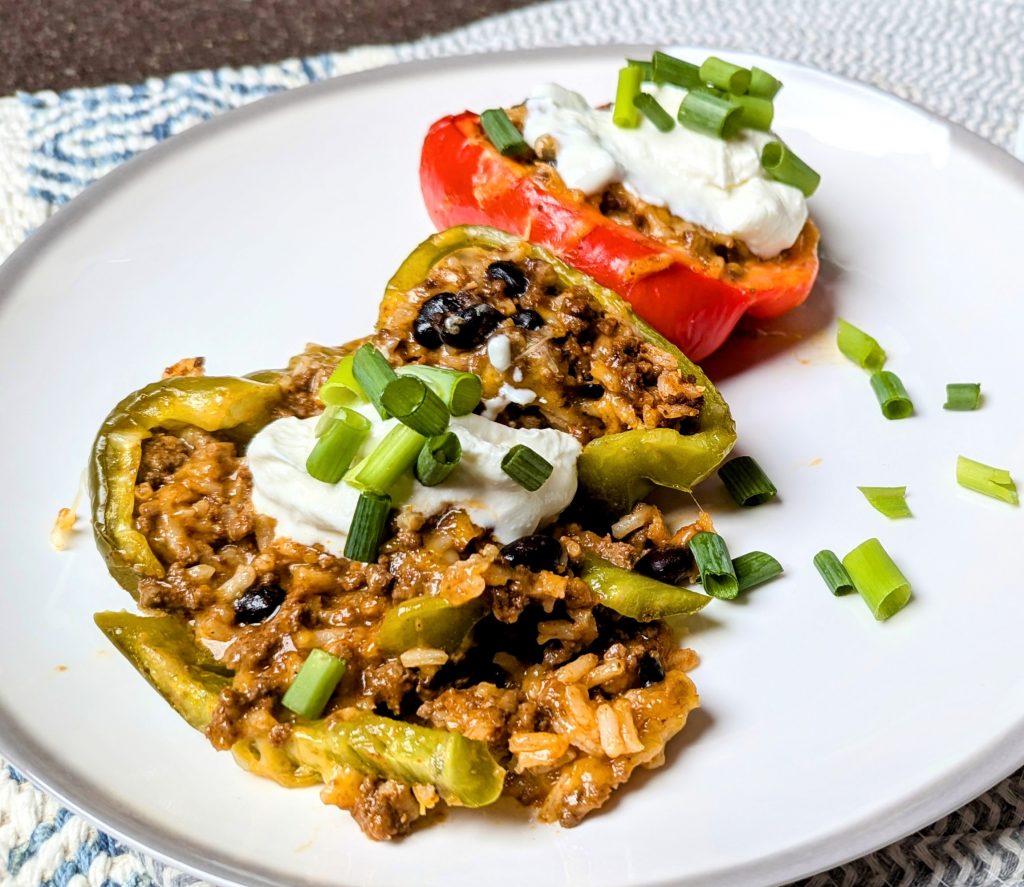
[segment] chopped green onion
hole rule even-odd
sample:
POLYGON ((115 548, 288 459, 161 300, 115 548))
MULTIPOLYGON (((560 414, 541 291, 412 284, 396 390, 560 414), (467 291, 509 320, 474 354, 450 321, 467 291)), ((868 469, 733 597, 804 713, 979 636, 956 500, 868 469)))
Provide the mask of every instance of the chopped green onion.
POLYGON ((652 61, 648 60, 626 59, 627 66, 636 67, 640 69, 642 74, 642 80, 645 82, 650 82, 654 80, 654 67, 652 61))
POLYGON ((621 128, 634 128, 640 125, 641 117, 634 105, 634 99, 640 92, 643 74, 640 68, 628 65, 619 71, 612 118, 615 125, 621 128))
POLYGON ((383 419, 390 418, 381 401, 382 394, 387 385, 396 378, 396 374, 382 353, 368 343, 361 346, 355 353, 352 367, 353 375, 366 396, 383 419))
POLYGON ((381 403, 388 412, 403 424, 426 436, 438 435, 444 432, 450 422, 450 413, 440 397, 422 380, 413 376, 401 376, 394 379, 386 386, 381 398, 381 403))
POLYGON ((325 483, 336 484, 342 478, 370 432, 371 424, 369 420, 359 413, 344 407, 330 407, 332 418, 326 428, 320 433, 318 424, 318 439, 306 461, 306 470, 314 478, 325 483))
POLYGON ((633 99, 634 106, 661 132, 668 132, 674 128, 675 122, 671 116, 657 101, 653 96, 647 93, 640 92, 633 99))
POLYGON ((308 719, 319 718, 346 670, 345 661, 321 649, 313 649, 301 667, 295 679, 282 698, 282 705, 301 717, 308 719))
POLYGON ((837 345, 841 353, 860 367, 873 371, 882 370, 887 358, 886 352, 874 338, 862 330, 840 318, 838 322, 837 345))
POLYGON ((397 368, 397 372, 399 376, 408 375, 421 379, 437 393, 454 416, 470 414, 480 402, 482 395, 482 382, 479 376, 469 372, 464 372, 440 367, 412 364, 397 368))
POLYGON ((691 539, 689 546, 699 570, 703 587, 708 594, 721 599, 734 599, 739 591, 739 582, 725 542, 718 534, 707 532, 699 532, 691 539))
POLYGON ((480 116, 480 123, 486 135, 492 144, 502 155, 522 159, 530 156, 532 152, 519 130, 511 120, 502 108, 485 110, 480 116))
POLYGON ((750 456, 739 456, 722 465, 718 471, 719 477, 736 504, 743 506, 756 506, 764 503, 777 495, 777 489, 756 461, 750 456))
POLYGON ((340 414, 343 407, 339 406, 327 406, 321 414, 314 431, 315 438, 321 438, 333 424, 340 414))
POLYGON ((747 91, 748 95, 762 98, 771 99, 775 96, 782 87, 782 83, 766 71, 755 66, 750 68, 750 84, 747 91))
POLYGON ((745 95, 727 94, 728 101, 740 107, 741 111, 738 121, 739 127, 745 127, 761 131, 766 131, 770 130, 774 114, 774 106, 770 99, 745 95))
POLYGON ((415 473, 419 482, 425 486, 434 486, 443 482, 452 472, 461 460, 462 452, 460 439, 451 431, 428 439, 421 449, 416 462, 415 473))
POLYGON ((783 573, 783 566, 772 556, 762 551, 753 551, 735 558, 732 562, 738 585, 738 591, 742 592, 762 584, 783 573))
POLYGON ((538 490, 545 482, 553 471, 553 466, 542 456, 526 445, 518 444, 510 449, 502 459, 501 466, 502 470, 517 483, 524 488, 531 492, 538 490))
POLYGON ((946 385, 947 399, 944 405, 944 409, 952 411, 970 411, 977 410, 980 404, 981 388, 980 383, 950 383, 946 385))
POLYGON ((699 69, 699 74, 701 81, 733 94, 740 95, 747 93, 751 79, 751 72, 747 69, 733 64, 713 56, 706 59, 699 69))
POLYGON ((693 130, 717 137, 723 138, 734 130, 742 109, 727 99, 703 91, 691 90, 684 97, 678 109, 677 118, 681 124, 693 130))
POLYGON ((914 412, 913 404, 901 380, 894 373, 883 370, 872 374, 870 381, 885 417, 891 420, 902 419, 910 416, 914 412))
POLYGON ((843 565, 851 578, 856 589, 868 605, 877 620, 886 620, 904 607, 911 599, 911 588, 908 581, 876 538, 871 538, 855 548, 844 557, 843 565))
POLYGON ((780 141, 771 141, 764 146, 761 158, 762 166, 769 177, 784 184, 799 188, 806 198, 812 196, 820 182, 820 175, 780 141))
POLYGON ((833 595, 838 596, 844 595, 854 591, 854 586, 849 574, 837 556, 830 550, 821 550, 814 557, 812 562, 833 595))
POLYGON ((341 360, 319 391, 319 397, 324 406, 349 406, 367 399, 353 372, 354 360, 354 355, 346 355, 341 360))
POLYGON ((907 517, 911 518, 912 514, 906 502, 906 487, 877 487, 859 486, 858 488, 873 507, 882 514, 891 519, 907 517))
POLYGON ((693 89, 701 84, 699 67, 657 50, 653 55, 652 62, 654 81, 658 83, 667 83, 688 89, 693 89))
POLYGON ((346 541, 344 552, 345 558, 366 563, 372 563, 376 561, 392 504, 390 496, 361 492, 358 499, 346 541))
POLYGON ((357 489, 377 494, 386 494, 400 477, 412 468, 426 439, 423 435, 398 422, 387 434, 367 457, 349 471, 345 478, 346 482, 357 489))
POLYGON ((1017 488, 1008 470, 995 468, 959 455, 956 470, 956 477, 958 484, 966 488, 1014 505, 1020 505, 1017 488))

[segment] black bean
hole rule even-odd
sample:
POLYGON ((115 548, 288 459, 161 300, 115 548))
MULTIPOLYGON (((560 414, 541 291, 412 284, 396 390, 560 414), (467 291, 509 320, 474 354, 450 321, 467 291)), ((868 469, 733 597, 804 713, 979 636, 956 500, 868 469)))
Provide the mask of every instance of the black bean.
POLYGON ((576 389, 576 393, 579 398, 586 400, 596 400, 600 398, 604 395, 605 391, 604 387, 600 384, 595 382, 588 382, 581 385, 576 389))
POLYGON ((421 314, 415 320, 413 324, 412 331, 415 341, 425 348, 430 349, 437 349, 442 345, 440 333, 437 327, 430 319, 425 317, 421 314))
POLYGON ((419 314, 423 317, 439 323, 444 317, 457 311, 462 308, 467 307, 469 301, 463 296, 448 292, 443 292, 430 298, 421 306, 419 314))
POLYGON ((688 548, 666 548, 664 549, 652 549, 644 554, 634 566, 634 571, 663 582, 677 586, 691 574, 694 564, 694 559, 688 548))
POLYGON ((503 320, 503 315, 487 303, 477 303, 447 316, 439 326, 440 337, 443 343, 460 350, 470 350, 482 344, 499 323, 503 320))
POLYGON ((565 557, 560 541, 540 533, 521 537, 505 545, 501 550, 501 557, 512 566, 524 566, 534 572, 545 570, 556 570, 564 565, 565 557))
POLYGON ((522 309, 513 316, 513 323, 518 327, 529 330, 537 330, 544 326, 545 322, 543 318, 538 312, 531 309, 522 309))
POLYGON ((234 602, 236 624, 253 624, 263 622, 275 612, 285 598, 285 591, 277 585, 253 586, 234 602))
POLYGON ((649 653, 642 657, 639 664, 638 673, 639 682, 640 686, 645 688, 664 680, 665 674, 663 667, 657 658, 653 655, 649 653))
POLYGON ((517 298, 527 291, 529 281, 524 272, 514 263, 510 261, 494 261, 487 267, 487 278, 504 282, 504 294, 510 298, 517 298))

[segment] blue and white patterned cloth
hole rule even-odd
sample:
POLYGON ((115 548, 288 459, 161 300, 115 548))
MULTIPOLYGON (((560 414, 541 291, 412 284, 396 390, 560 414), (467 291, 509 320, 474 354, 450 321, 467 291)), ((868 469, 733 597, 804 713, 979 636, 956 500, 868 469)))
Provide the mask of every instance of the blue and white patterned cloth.
MULTIPOLYGON (((86 186, 147 147, 210 117, 284 89, 367 68, 430 57, 571 43, 695 44, 751 50, 804 63, 881 87, 957 122, 1024 159, 1024 0, 560 0, 485 20, 442 36, 395 46, 370 47, 259 67, 187 73, 137 84, 0 98, 0 260, 86 186)), ((0 885, 18 887, 195 887, 202 884, 118 843, 64 809, 0 759, 0 885)), ((1024 770, 970 804, 919 833, 874 854, 811 879, 812 885, 1024 885, 1024 770)))

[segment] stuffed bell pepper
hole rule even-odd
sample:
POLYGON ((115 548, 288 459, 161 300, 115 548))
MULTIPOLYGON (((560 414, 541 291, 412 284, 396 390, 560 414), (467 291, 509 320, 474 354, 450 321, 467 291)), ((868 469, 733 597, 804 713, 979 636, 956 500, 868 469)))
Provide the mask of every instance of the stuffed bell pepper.
POLYGON ((744 69, 712 57, 699 67, 659 52, 649 61, 630 61, 620 72, 614 105, 595 109, 579 94, 552 83, 537 87, 524 103, 511 108, 458 114, 438 120, 429 130, 421 152, 421 187, 429 215, 439 228, 462 224, 491 225, 544 245, 561 258, 627 299, 637 313, 696 361, 719 348, 744 314, 771 319, 801 304, 811 291, 818 269, 818 231, 808 215, 807 199, 817 186, 819 176, 771 132, 774 96, 782 84, 765 71, 744 69))
POLYGON ((245 377, 170 376, 129 396, 113 410, 96 438, 91 466, 93 529, 112 574, 148 615, 98 613, 100 629, 185 719, 250 771, 288 785, 322 784, 323 802, 347 809, 367 836, 380 841, 404 834, 445 806, 485 807, 504 793, 537 810, 540 820, 575 825, 640 768, 654 767, 699 700, 688 673, 696 657, 680 648, 664 619, 696 613, 712 598, 684 587, 696 577, 690 537, 713 529, 705 513, 683 527, 668 527, 659 509, 640 500, 656 484, 688 489, 717 466, 735 440, 728 407, 696 366, 634 316, 622 300, 539 247, 487 228, 459 228, 434 236, 415 250, 387 285, 374 334, 338 348, 311 346, 282 370, 245 377))

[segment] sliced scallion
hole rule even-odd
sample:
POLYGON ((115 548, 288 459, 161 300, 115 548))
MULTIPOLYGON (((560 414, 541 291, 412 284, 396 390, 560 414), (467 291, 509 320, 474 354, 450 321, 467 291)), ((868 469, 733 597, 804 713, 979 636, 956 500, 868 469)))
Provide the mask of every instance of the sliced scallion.
POLYGON ((529 146, 523 138, 521 133, 502 108, 485 110, 480 116, 480 122, 484 132, 492 144, 502 155, 522 159, 528 157, 532 152, 529 146))
POLYGON ((482 382, 479 376, 469 372, 465 372, 439 367, 411 364, 397 368, 398 376, 413 376, 422 380, 436 392, 454 416, 470 414, 480 402, 482 394, 482 382))
POLYGON ((891 519, 911 517, 912 514, 906 501, 906 487, 879 487, 859 486, 858 488, 873 507, 882 514, 891 519))
POLYGON ((675 122, 671 116, 657 101, 653 96, 647 93, 639 92, 633 99, 634 106, 661 132, 668 132, 674 128, 675 122))
POLYGON ((947 398, 943 408, 952 411, 970 411, 977 410, 980 404, 981 388, 980 383, 950 383, 946 386, 947 398))
POLYGON ((306 471, 314 478, 325 483, 334 484, 341 480, 370 432, 371 424, 367 418, 359 413, 345 407, 329 407, 331 419, 318 438, 306 461, 306 471))
POLYGON ((732 562, 737 581, 739 593, 757 586, 770 580, 783 573, 783 568, 776 558, 769 554, 759 551, 753 551, 735 558, 732 562))
POLYGON ((359 490, 379 494, 387 494, 399 478, 412 468, 425 441, 425 436, 398 422, 385 436, 368 456, 350 470, 344 479, 347 483, 359 490))
POLYGON ((387 412, 405 425, 425 436, 432 436, 442 434, 447 427, 450 419, 450 413, 440 397, 421 379, 411 376, 399 376, 388 383, 381 397, 381 402, 387 412))
POLYGON ((699 74, 701 81, 733 94, 738 95, 746 94, 750 85, 751 77, 751 72, 747 69, 713 56, 706 59, 699 69, 699 74))
POLYGON ((654 80, 654 70, 652 61, 648 60, 626 59, 627 66, 636 67, 641 70, 642 78, 643 82, 650 82, 654 80))
POLYGON ((282 698, 282 705, 301 717, 309 719, 315 719, 320 717, 346 670, 345 661, 321 649, 313 649, 301 667, 295 679, 282 698))
POLYGON ((751 78, 747 93, 749 95, 768 99, 772 99, 782 87, 782 83, 768 72, 755 66, 750 69, 751 78))
POLYGON ((533 492, 539 489, 553 472, 553 466, 544 457, 526 445, 517 444, 506 453, 501 462, 501 469, 517 483, 528 491, 533 492))
POLYGON ((421 449, 416 461, 415 472, 418 481, 425 486, 435 486, 443 482, 452 472, 461 460, 462 450, 460 441, 456 434, 450 431, 428 439, 421 449))
POLYGON ((883 370, 872 374, 870 378, 871 385, 880 404, 883 415, 890 420, 902 419, 911 416, 914 410, 913 404, 901 380, 894 373, 883 370))
POLYGON ((701 583, 708 594, 721 599, 734 599, 739 591, 739 582, 725 542, 717 533, 699 532, 690 540, 689 547, 700 573, 701 583))
POLYGON ((814 557, 812 562, 833 595, 838 596, 844 595, 854 591, 854 586, 849 574, 835 553, 830 550, 821 550, 814 557))
POLYGON ((634 104, 635 97, 639 94, 643 76, 642 70, 638 67, 627 65, 619 70, 617 86, 612 117, 614 124, 621 128, 634 128, 640 126, 641 116, 634 104))
POLYGON ((677 118, 681 124, 695 131, 721 138, 725 137, 735 129, 741 112, 740 107, 726 99, 705 91, 691 90, 684 97, 678 109, 677 118))
POLYGON ((771 141, 764 146, 761 158, 762 166, 769 177, 781 183, 798 188, 807 197, 812 196, 820 183, 820 175, 780 141, 771 141))
POLYGON ((738 122, 738 126, 764 131, 770 130, 774 114, 773 102, 769 99, 747 95, 727 94, 728 100, 740 107, 741 111, 738 122))
POLYGON ((396 378, 396 374, 382 353, 368 343, 363 345, 355 352, 352 368, 353 374, 361 389, 383 419, 390 418, 381 401, 382 394, 387 385, 396 378))
POLYGON ((372 563, 376 561, 385 530, 392 503, 390 496, 366 492, 362 492, 358 499, 346 541, 344 552, 345 558, 366 563, 372 563))
POLYGON ((856 547, 843 558, 843 565, 851 578, 855 588, 868 605, 877 620, 886 620, 904 607, 911 599, 911 588, 909 583, 877 538, 872 538, 856 547))
POLYGON ((660 51, 656 51, 653 55, 652 59, 653 77, 655 82, 672 84, 689 90, 701 85, 699 66, 676 58, 660 51))
POLYGON ((886 352, 874 338, 862 330, 840 318, 838 322, 837 345, 841 353, 859 366, 874 372, 882 369, 887 359, 886 352))
POLYGON ((777 495, 777 489, 757 462, 750 456, 739 456, 723 464, 718 470, 718 474, 730 495, 737 504, 743 506, 756 506, 764 503, 777 495))
POLYGON ((338 364, 319 391, 319 397, 324 406, 349 406, 359 402, 365 402, 367 399, 353 372, 354 360, 354 355, 345 355, 338 364))
POLYGON ((1008 470, 996 468, 970 459, 963 456, 958 456, 956 471, 956 478, 959 485, 971 490, 1016 506, 1020 503, 1017 488, 1008 470))

